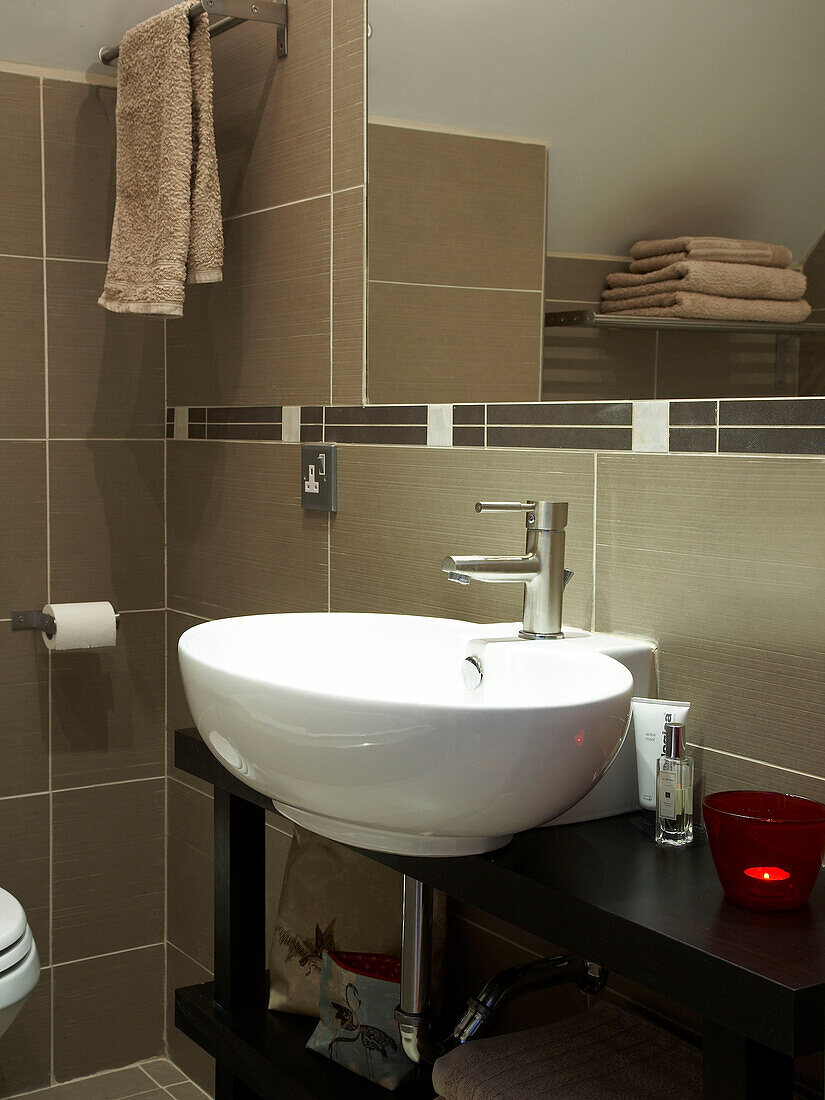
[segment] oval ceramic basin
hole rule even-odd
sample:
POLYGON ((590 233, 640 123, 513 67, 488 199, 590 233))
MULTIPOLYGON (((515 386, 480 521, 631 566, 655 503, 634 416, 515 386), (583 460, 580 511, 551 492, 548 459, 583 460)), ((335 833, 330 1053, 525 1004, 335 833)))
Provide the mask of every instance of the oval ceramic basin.
POLYGON ((195 626, 180 636, 179 658, 187 698, 200 733, 212 752, 246 784, 272 798, 280 813, 318 833, 356 846, 402 854, 445 855, 471 854, 503 846, 516 832, 536 827, 566 811, 592 789, 617 754, 626 732, 632 692, 631 672, 610 657, 554 641, 529 641, 495 635, 506 628, 424 617, 344 614, 283 614, 224 619, 195 626), (479 687, 467 687, 461 673, 470 654, 478 656, 484 676, 479 687))

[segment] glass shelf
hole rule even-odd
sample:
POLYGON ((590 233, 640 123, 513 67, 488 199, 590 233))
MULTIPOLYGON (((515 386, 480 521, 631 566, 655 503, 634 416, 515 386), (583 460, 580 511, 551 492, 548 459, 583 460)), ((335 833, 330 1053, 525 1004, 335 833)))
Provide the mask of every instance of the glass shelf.
POLYGON ((588 327, 593 328, 706 331, 774 334, 780 336, 801 336, 825 334, 825 323, 781 323, 750 321, 719 321, 699 319, 668 318, 644 316, 627 316, 619 314, 603 314, 587 310, 554 311, 545 313, 545 327, 588 327))

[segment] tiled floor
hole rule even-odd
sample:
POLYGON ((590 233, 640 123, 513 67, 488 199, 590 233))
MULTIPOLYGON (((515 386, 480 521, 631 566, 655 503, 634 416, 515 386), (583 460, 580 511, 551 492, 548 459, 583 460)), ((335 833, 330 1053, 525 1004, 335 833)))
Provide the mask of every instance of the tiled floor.
POLYGON ((202 1100, 207 1100, 207 1095, 171 1062, 165 1059, 154 1059, 140 1064, 99 1074, 24 1094, 34 1100, 136 1100, 202 1100))

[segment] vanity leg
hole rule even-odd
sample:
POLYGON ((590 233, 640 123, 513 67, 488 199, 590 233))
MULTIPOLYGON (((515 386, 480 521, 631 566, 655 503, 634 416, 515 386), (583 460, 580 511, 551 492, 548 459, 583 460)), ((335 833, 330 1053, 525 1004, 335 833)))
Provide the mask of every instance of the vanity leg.
POLYGON ((773 1100, 793 1100, 793 1084, 794 1062, 792 1058, 753 1041, 725 1026, 705 1018, 703 1022, 703 1097, 707 1100, 760 1100, 768 1096, 773 1100))
MULTIPOLYGON (((215 786, 214 793, 214 977, 216 1003, 232 1014, 262 1008, 266 1004, 265 836, 266 830, 264 809, 215 786)), ((216 1069, 216 1100, 254 1100, 256 1094, 218 1063, 216 1069)))

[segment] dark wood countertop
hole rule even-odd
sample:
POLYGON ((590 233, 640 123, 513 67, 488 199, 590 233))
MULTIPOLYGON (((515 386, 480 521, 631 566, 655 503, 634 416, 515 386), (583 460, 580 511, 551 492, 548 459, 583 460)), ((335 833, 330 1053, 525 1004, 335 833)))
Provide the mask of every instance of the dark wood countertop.
MULTIPOLYGON (((659 850, 638 813, 583 824, 534 830, 517 836, 506 848, 486 855, 444 859, 404 857, 368 852, 371 858, 421 880, 462 901, 609 968, 783 1054, 797 1056, 820 1051, 825 1043, 825 880, 821 876, 808 904, 800 910, 772 913, 740 908, 724 900, 704 837, 683 851, 659 850)), ((185 770, 272 811, 271 802, 230 775, 211 754, 194 729, 176 734, 176 763, 185 770)))

